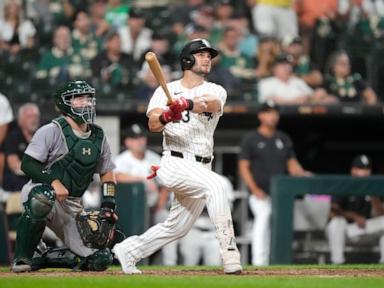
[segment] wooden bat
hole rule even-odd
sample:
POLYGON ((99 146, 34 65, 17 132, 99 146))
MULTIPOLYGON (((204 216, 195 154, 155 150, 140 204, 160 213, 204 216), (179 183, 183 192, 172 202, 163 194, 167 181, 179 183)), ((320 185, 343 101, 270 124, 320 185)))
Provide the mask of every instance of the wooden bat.
POLYGON ((166 95, 168 102, 169 105, 173 103, 173 100, 167 86, 164 75, 155 53, 151 52, 147 52, 145 56, 145 59, 149 66, 156 79, 166 95))

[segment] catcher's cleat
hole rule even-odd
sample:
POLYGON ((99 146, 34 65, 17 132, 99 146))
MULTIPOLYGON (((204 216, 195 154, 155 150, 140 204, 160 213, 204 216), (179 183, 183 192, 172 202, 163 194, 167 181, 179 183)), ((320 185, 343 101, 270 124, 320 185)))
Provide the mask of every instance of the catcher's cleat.
POLYGON ((223 261, 224 273, 227 274, 241 274, 242 272, 242 267, 240 261, 240 255, 238 249, 233 249, 235 250, 228 250, 223 253, 222 258, 223 256, 223 261))
POLYGON ((122 244, 116 244, 112 250, 114 254, 116 259, 120 262, 122 269, 125 274, 142 274, 142 273, 136 266, 136 262, 134 258, 124 251, 124 247, 122 247, 122 244))
POLYGON ((30 272, 31 270, 31 261, 24 259, 17 260, 17 258, 13 263, 11 269, 12 272, 17 273, 30 272))

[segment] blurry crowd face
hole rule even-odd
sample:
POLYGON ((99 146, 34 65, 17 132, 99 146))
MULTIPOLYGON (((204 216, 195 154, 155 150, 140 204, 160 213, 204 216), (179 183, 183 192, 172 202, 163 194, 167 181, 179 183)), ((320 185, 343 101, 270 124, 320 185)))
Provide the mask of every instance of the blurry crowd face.
POLYGON ((107 51, 114 54, 119 54, 121 51, 121 40, 119 36, 120 35, 115 35, 107 41, 106 46, 107 51))
POLYGON ((145 24, 145 19, 140 17, 129 17, 128 22, 128 27, 129 27, 131 31, 141 31, 145 24))
POLYGON ((67 51, 71 46, 71 38, 70 31, 67 27, 61 26, 55 31, 54 40, 54 44, 59 50, 63 51, 67 51))
POLYGON ((7 20, 14 19, 18 19, 20 16, 20 5, 15 2, 16 1, 12 1, 10 2, 4 6, 4 18, 7 20))
POLYGON ((162 55, 166 53, 169 49, 169 43, 167 39, 153 39, 151 45, 151 50, 154 52, 158 55, 162 55))
POLYGON ((232 16, 233 12, 233 8, 231 5, 223 4, 222 4, 217 7, 216 14, 218 19, 228 19, 232 16))
POLYGON ((237 50, 238 45, 240 40, 240 35, 237 29, 233 28, 226 31, 223 37, 223 42, 228 49, 233 50, 237 50))
POLYGON ((98 2, 93 4, 92 5, 90 9, 90 15, 92 19, 104 19, 105 14, 106 10, 106 7, 104 3, 102 2, 98 2))
POLYGON ((300 43, 294 43, 285 48, 286 53, 293 56, 293 57, 297 59, 298 58, 302 55, 303 55, 304 50, 303 49, 303 45, 300 43))
POLYGON ((77 16, 74 24, 75 24, 76 29, 80 31, 81 33, 86 34, 89 32, 90 28, 90 22, 88 14, 84 12, 80 12, 77 16))
POLYGON ((351 72, 351 69, 350 60, 347 54, 343 53, 344 54, 340 54, 336 59, 333 68, 333 72, 335 76, 335 77, 339 77, 343 78, 348 76, 351 72))
POLYGON ((282 63, 276 63, 273 69, 273 73, 275 77, 283 81, 288 81, 292 75, 292 66, 290 63, 286 62, 282 62, 282 63))
POLYGON ((27 106, 23 108, 20 112, 18 121, 21 128, 26 130, 27 131, 32 134, 37 130, 40 124, 40 114, 38 108, 34 106, 27 106))

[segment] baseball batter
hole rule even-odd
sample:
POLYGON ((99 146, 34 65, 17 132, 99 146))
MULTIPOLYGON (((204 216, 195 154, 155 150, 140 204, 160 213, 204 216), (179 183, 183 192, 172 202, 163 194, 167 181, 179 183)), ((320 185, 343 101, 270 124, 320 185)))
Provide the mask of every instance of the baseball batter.
POLYGON ((84 209, 80 203, 81 197, 92 180, 93 173, 99 173, 103 184, 103 199, 100 214, 113 224, 117 218, 114 213, 115 203, 114 195, 115 183, 113 171, 114 167, 109 146, 102 129, 93 123, 95 112, 95 89, 83 81, 74 81, 68 83, 57 91, 55 95, 55 104, 64 115, 42 127, 36 132, 26 150, 22 162, 22 169, 32 180, 23 187, 22 196, 24 211, 18 222, 15 258, 11 268, 13 272, 25 272, 33 269, 33 256, 46 225, 51 228, 77 258, 82 259, 79 268, 85 270, 105 270, 112 261, 112 257, 108 248, 96 249, 84 241, 77 224, 76 217, 84 209))
POLYGON ((213 158, 213 134, 223 110, 227 95, 225 90, 221 86, 205 81, 205 76, 210 72, 212 59, 218 55, 217 51, 210 46, 209 42, 203 39, 195 39, 185 45, 180 56, 181 66, 184 72, 182 79, 169 83, 168 87, 174 98, 173 103, 167 106, 167 99, 164 92, 159 88, 155 91, 147 110, 148 122, 151 132, 163 132, 163 155, 160 168, 157 172, 158 177, 165 187, 174 192, 175 196, 168 219, 163 223, 157 224, 139 236, 133 236, 114 246, 113 252, 121 264, 123 271, 128 274, 138 274, 142 272, 134 266, 139 260, 150 255, 168 243, 184 236, 190 229, 206 205, 212 222, 215 226, 216 234, 220 244, 220 250, 225 274, 239 274, 242 270, 239 251, 236 246, 230 209, 227 197, 218 174, 210 170, 213 158))

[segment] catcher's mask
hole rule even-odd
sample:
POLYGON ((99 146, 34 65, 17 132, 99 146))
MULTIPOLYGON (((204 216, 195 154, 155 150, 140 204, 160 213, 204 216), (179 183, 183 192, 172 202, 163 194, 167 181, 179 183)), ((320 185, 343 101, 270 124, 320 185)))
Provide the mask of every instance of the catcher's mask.
POLYGON ((210 44, 207 40, 203 39, 195 39, 185 44, 185 45, 182 50, 180 56, 180 63, 183 71, 186 70, 190 70, 193 66, 195 62, 195 57, 192 55, 199 52, 204 51, 208 51, 210 54, 212 59, 218 55, 218 51, 216 49, 212 48, 210 44))
POLYGON ((101 249, 107 248, 114 238, 115 224, 113 224, 108 220, 110 216, 99 210, 92 209, 90 210, 85 210, 80 213, 76 216, 76 222, 79 233, 83 241, 84 245, 90 248, 101 249))
POLYGON ((96 106, 95 89, 88 84, 87 82, 83 81, 72 81, 57 90, 54 97, 55 99, 55 103, 58 108, 63 114, 68 116, 72 118, 75 122, 80 124, 85 123, 93 123, 96 115, 96 106), (83 99, 80 102, 79 99, 83 99))

